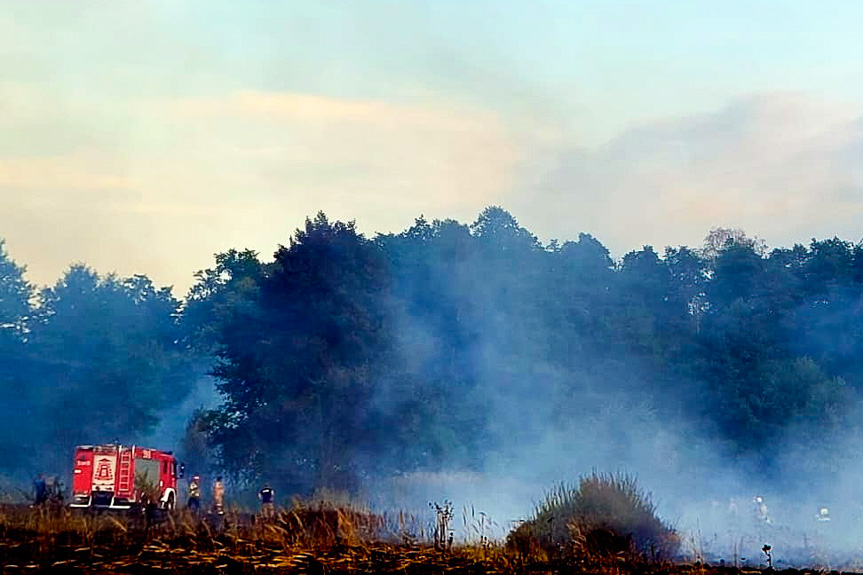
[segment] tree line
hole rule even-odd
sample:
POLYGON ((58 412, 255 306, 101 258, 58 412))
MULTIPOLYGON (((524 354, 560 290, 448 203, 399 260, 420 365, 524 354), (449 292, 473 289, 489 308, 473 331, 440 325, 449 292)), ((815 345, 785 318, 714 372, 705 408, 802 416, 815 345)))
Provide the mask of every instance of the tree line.
POLYGON ((144 277, 101 276, 84 265, 73 265, 54 286, 37 291, 0 243, 0 389, 4 390, 0 414, 9 425, 0 426, 0 465, 9 469, 48 465, 50 452, 78 443, 135 440, 184 397, 200 374, 212 374, 223 402, 215 409, 198 411, 190 418, 183 444, 188 458, 241 478, 262 479, 293 493, 324 487, 355 491, 365 478, 422 470, 481 468, 487 457, 509 443, 528 442, 550 428, 591 416, 592 398, 613 393, 648 403, 660 419, 691 421, 726 454, 767 470, 778 463, 775 446, 789 440, 824 444, 856 427, 855 412, 863 378, 863 245, 834 238, 773 250, 738 230, 716 229, 697 247, 668 247, 660 254, 648 245, 615 261, 600 241, 587 233, 571 241, 542 243, 502 207, 488 207, 469 226, 453 220, 418 220, 404 232, 364 237, 352 222, 331 221, 323 212, 309 219, 267 261, 248 249, 216 254, 213 267, 196 273, 196 282, 182 301, 144 277), (543 410, 538 423, 528 411, 543 410))

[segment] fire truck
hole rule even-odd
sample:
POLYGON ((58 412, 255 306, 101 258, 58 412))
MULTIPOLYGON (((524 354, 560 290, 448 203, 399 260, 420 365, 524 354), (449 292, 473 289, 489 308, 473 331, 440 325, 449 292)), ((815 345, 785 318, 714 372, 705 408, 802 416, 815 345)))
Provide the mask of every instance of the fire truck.
POLYGON ((71 507, 126 510, 140 505, 149 498, 156 500, 162 508, 173 510, 178 499, 177 484, 177 462, 171 452, 134 446, 127 446, 116 444, 100 445, 83 445, 76 448, 73 474, 71 507))

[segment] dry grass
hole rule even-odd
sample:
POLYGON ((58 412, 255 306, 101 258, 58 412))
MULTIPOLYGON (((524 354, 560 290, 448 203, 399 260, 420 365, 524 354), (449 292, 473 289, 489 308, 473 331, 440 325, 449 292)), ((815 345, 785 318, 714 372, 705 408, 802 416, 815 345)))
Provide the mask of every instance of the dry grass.
POLYGON ((577 487, 561 485, 548 493, 544 501, 536 509, 532 518, 517 528, 508 538, 508 546, 521 555, 546 559, 556 558, 573 561, 589 569, 611 572, 641 570, 647 565, 658 568, 676 556, 681 541, 674 530, 659 519, 648 494, 639 488, 634 477, 594 473, 581 478, 577 487))
MULTIPOLYGON (((497 573, 527 574, 554 573, 621 573, 620 568, 586 569, 584 564, 561 558, 549 558, 541 553, 523 555, 483 537, 486 519, 476 512, 465 521, 476 522, 473 541, 445 550, 436 550, 424 522, 408 514, 376 515, 362 509, 344 508, 325 502, 297 502, 266 521, 240 509, 229 509, 224 516, 194 516, 185 511, 163 516, 149 529, 141 516, 78 513, 62 508, 47 510, 18 506, 0 507, 0 569, 3 573, 58 572, 99 573, 111 572, 132 573, 168 570, 173 573, 284 573, 343 574, 378 573, 475 575, 497 573)), ((648 573, 676 575, 740 575, 740 571, 663 564, 629 569, 629 573, 648 573)))
POLYGON ((481 556, 468 547, 455 549, 448 553, 436 551, 430 542, 409 541, 406 533, 412 526, 412 518, 407 515, 386 517, 355 509, 345 509, 329 504, 298 503, 266 521, 237 509, 230 510, 223 516, 194 516, 185 511, 161 517, 159 523, 148 528, 142 517, 110 514, 95 515, 62 509, 46 510, 9 505, 0 511, 0 566, 4 571, 31 570, 133 571, 169 568, 175 572, 219 571, 244 572, 290 571, 324 573, 364 573, 499 572, 509 570, 506 554, 493 555, 485 548, 481 556))

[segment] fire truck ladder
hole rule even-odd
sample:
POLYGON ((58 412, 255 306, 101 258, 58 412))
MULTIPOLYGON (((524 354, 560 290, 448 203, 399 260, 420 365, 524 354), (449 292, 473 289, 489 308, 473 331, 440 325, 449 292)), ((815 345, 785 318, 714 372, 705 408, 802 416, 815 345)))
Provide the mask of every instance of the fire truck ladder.
POLYGON ((132 487, 132 458, 134 450, 134 446, 126 450, 120 447, 120 452, 117 488, 119 493, 125 494, 130 492, 132 487))

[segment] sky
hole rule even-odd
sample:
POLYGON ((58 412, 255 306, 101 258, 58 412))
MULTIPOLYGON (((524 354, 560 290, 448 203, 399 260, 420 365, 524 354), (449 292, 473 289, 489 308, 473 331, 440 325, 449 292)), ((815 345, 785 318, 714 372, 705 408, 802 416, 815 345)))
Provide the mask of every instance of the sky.
POLYGON ((738 227, 776 247, 832 236, 860 242, 863 210, 863 42, 858 41, 863 3, 827 1, 563 0, 309 1, 131 0, 0 0, 0 237, 34 284, 53 284, 73 262, 85 262, 101 273, 144 274, 183 297, 197 270, 213 265, 213 254, 232 248, 252 248, 267 259, 308 216, 322 210, 334 219, 353 220, 366 235, 403 231, 419 216, 473 221, 485 205, 501 205, 544 241, 576 239, 580 232, 592 233, 618 257, 644 245, 699 245, 712 227, 738 227))

